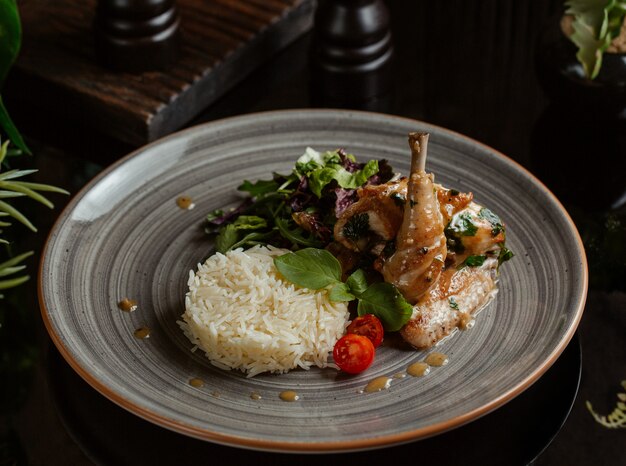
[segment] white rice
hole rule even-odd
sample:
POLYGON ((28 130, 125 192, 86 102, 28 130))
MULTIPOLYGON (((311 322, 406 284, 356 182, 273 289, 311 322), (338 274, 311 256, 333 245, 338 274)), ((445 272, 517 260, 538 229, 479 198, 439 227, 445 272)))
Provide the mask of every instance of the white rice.
POLYGON ((263 372, 283 373, 298 367, 308 369, 312 366, 325 367, 329 366, 327 359, 335 343, 344 333, 349 321, 349 314, 346 303, 329 301, 327 290, 314 291, 299 287, 282 278, 273 263, 273 258, 289 251, 271 247, 256 246, 246 251, 240 249, 223 254, 217 253, 198 266, 197 272, 190 271, 185 303, 186 309, 179 324, 195 347, 201 348, 214 365, 223 369, 239 369, 251 377, 263 372))

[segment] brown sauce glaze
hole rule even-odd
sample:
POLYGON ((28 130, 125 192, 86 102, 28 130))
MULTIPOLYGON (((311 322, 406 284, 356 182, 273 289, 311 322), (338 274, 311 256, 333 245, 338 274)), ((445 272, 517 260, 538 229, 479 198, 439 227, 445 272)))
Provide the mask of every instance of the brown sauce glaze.
POLYGON ((137 328, 134 332, 134 336, 139 339, 146 339, 150 337, 150 329, 147 327, 139 327, 141 328, 137 328))
POLYGON ((435 367, 439 367, 445 365, 449 362, 448 356, 442 353, 437 352, 433 352, 426 357, 425 362, 430 366, 435 367))
POLYGON ((138 304, 137 301, 130 299, 125 297, 117 303, 119 309, 125 312, 133 312, 138 308, 138 304))
POLYGON ((413 377, 421 377, 427 375, 430 371, 430 367, 427 363, 423 362, 416 362, 409 365, 407 369, 407 373, 413 377))
POLYGON ((191 197, 187 196, 181 196, 176 199, 176 202, 178 206, 178 207, 184 210, 190 210, 194 208, 195 206, 191 197))
POLYGON ((385 376, 381 376, 374 379, 367 384, 364 390, 365 393, 371 393, 380 391, 388 389, 390 387, 392 380, 390 377, 385 376))
POLYGON ((290 390, 282 391, 279 395, 280 399, 287 402, 292 402, 297 401, 301 398, 300 397, 295 391, 290 390))
POLYGON ((204 386, 204 382, 202 379, 198 378, 192 378, 189 380, 189 384, 194 387, 196 388, 200 388, 204 386))

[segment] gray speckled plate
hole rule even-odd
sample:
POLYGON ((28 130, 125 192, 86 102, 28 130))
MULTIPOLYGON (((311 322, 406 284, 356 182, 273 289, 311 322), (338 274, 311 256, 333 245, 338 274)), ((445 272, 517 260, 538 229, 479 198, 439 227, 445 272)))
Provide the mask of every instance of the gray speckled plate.
POLYGON ((550 367, 570 340, 582 315, 587 286, 586 262, 581 241, 567 213, 548 190, 519 165, 491 149, 458 134, 421 122, 371 113, 304 110, 256 114, 219 121, 180 132, 136 151, 104 171, 77 195, 60 216, 49 237, 41 262, 39 294, 43 317, 51 337, 70 365, 99 392, 133 413, 165 427, 198 438, 229 445, 265 450, 315 452, 356 450, 391 445, 441 433, 490 412, 526 389, 550 367), (375 393, 358 393, 374 377, 402 373, 410 363, 423 359, 426 353, 382 346, 371 369, 357 376, 346 377, 331 369, 302 371, 246 379, 240 372, 224 372, 212 366, 199 352, 195 353, 175 322, 183 312, 188 272, 213 249, 202 228, 205 214, 213 209, 237 205, 240 195, 235 189, 243 179, 267 178, 272 171, 288 172, 307 145, 322 151, 342 146, 362 159, 388 158, 396 170, 406 173, 409 165, 408 132, 427 129, 431 134, 427 167, 443 185, 474 192, 476 200, 500 214, 508 228, 508 244, 517 256, 503 267, 498 297, 478 315, 476 326, 444 341, 436 349, 447 354, 451 362, 422 378, 396 378, 389 389, 375 393), (140 308, 131 313, 121 312, 116 305, 124 297, 136 300, 140 308), (277 395, 284 389, 296 390, 302 398, 296 402, 282 402, 277 395), (192 211, 179 208, 175 200, 185 194, 196 203, 192 211), (152 329, 149 339, 137 339, 132 333, 141 326, 152 329), (204 387, 191 387, 190 378, 202 378, 204 387), (260 401, 250 398, 252 391, 261 395, 260 401))

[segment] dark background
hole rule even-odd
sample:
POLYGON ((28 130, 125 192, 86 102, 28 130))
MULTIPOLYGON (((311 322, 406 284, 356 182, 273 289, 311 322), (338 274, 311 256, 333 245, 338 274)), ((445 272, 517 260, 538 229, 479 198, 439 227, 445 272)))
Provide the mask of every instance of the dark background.
MULTIPOLYGON (((608 414, 616 405, 621 380, 626 378, 624 334, 626 301, 624 269, 596 251, 607 237, 606 215, 624 218, 620 196, 625 190, 626 131, 623 120, 608 117, 601 109, 578 105, 575 94, 562 101, 546 93, 539 79, 538 58, 544 53, 539 41, 562 11, 562 2, 551 0, 506 1, 500 0, 400 1, 388 1, 396 55, 389 76, 391 86, 382 86, 374 98, 349 100, 329 97, 320 88, 324 78, 309 61, 313 34, 306 34, 235 87, 191 123, 196 124, 238 114, 275 109, 337 106, 377 111, 418 119, 463 133, 498 150, 522 164, 542 180, 560 198, 576 222, 588 249, 591 288, 575 345, 571 364, 562 370, 569 375, 551 381, 552 389, 534 395, 541 401, 534 410, 531 399, 524 416, 560 427, 560 422, 546 406, 564 404, 576 389, 577 356, 582 355, 580 386, 569 416, 553 441, 544 434, 545 449, 533 463, 537 465, 626 465, 624 429, 608 429, 596 423, 585 406, 588 399, 599 413, 608 414)), ((71 418, 87 425, 100 423, 97 413, 108 411, 108 402, 85 386, 64 394, 67 384, 80 384, 54 350, 40 321, 34 278, 2 303, 15 329, 11 349, 25 366, 1 381, 12 408, 5 449, 25 464, 89 464, 98 457, 67 422, 71 418), (87 411, 68 413, 81 407, 67 396, 94 397, 94 417, 87 411)), ((135 148, 96 133, 65 116, 63 107, 33 112, 19 95, 9 98, 9 107, 35 155, 28 163, 39 169, 37 181, 59 185, 74 193, 108 164, 135 148)), ((53 221, 67 199, 55 195, 56 211, 32 208, 40 233, 19 238, 21 249, 33 248, 38 252, 53 221)), ((463 453, 441 442, 443 464, 463 464, 463 453)), ((536 441, 532 432, 510 432, 522 449, 536 441)), ((212 453, 225 461, 253 461, 227 449, 212 453)), ((419 461, 422 441, 404 451, 419 461)), ((492 449, 488 438, 476 439, 475 448, 492 449)), ((626 243, 626 235, 617 228, 617 243, 626 243)), ((346 463, 364 457, 344 455, 346 463)), ((31 275, 36 276, 36 264, 30 260, 31 275)), ((260 455, 257 462, 276 462, 260 455)), ((130 437, 143 433, 122 431, 130 437)), ((389 451, 390 459, 398 452, 389 451)))

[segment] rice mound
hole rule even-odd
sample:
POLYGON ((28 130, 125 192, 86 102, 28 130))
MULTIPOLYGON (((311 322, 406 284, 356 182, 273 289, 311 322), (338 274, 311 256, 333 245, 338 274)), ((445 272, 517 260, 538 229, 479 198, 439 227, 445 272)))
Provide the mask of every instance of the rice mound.
POLYGON ((197 272, 190 271, 185 302, 186 310, 179 324, 194 346, 193 350, 201 348, 214 365, 223 369, 239 369, 251 377, 263 372, 283 373, 298 367, 308 369, 314 365, 320 367, 333 366, 327 362, 328 356, 337 340, 343 335, 349 322, 347 303, 329 301, 327 290, 315 291, 299 287, 282 278, 272 259, 290 251, 272 247, 256 246, 248 250, 236 249, 225 254, 217 253, 198 266, 197 272))

